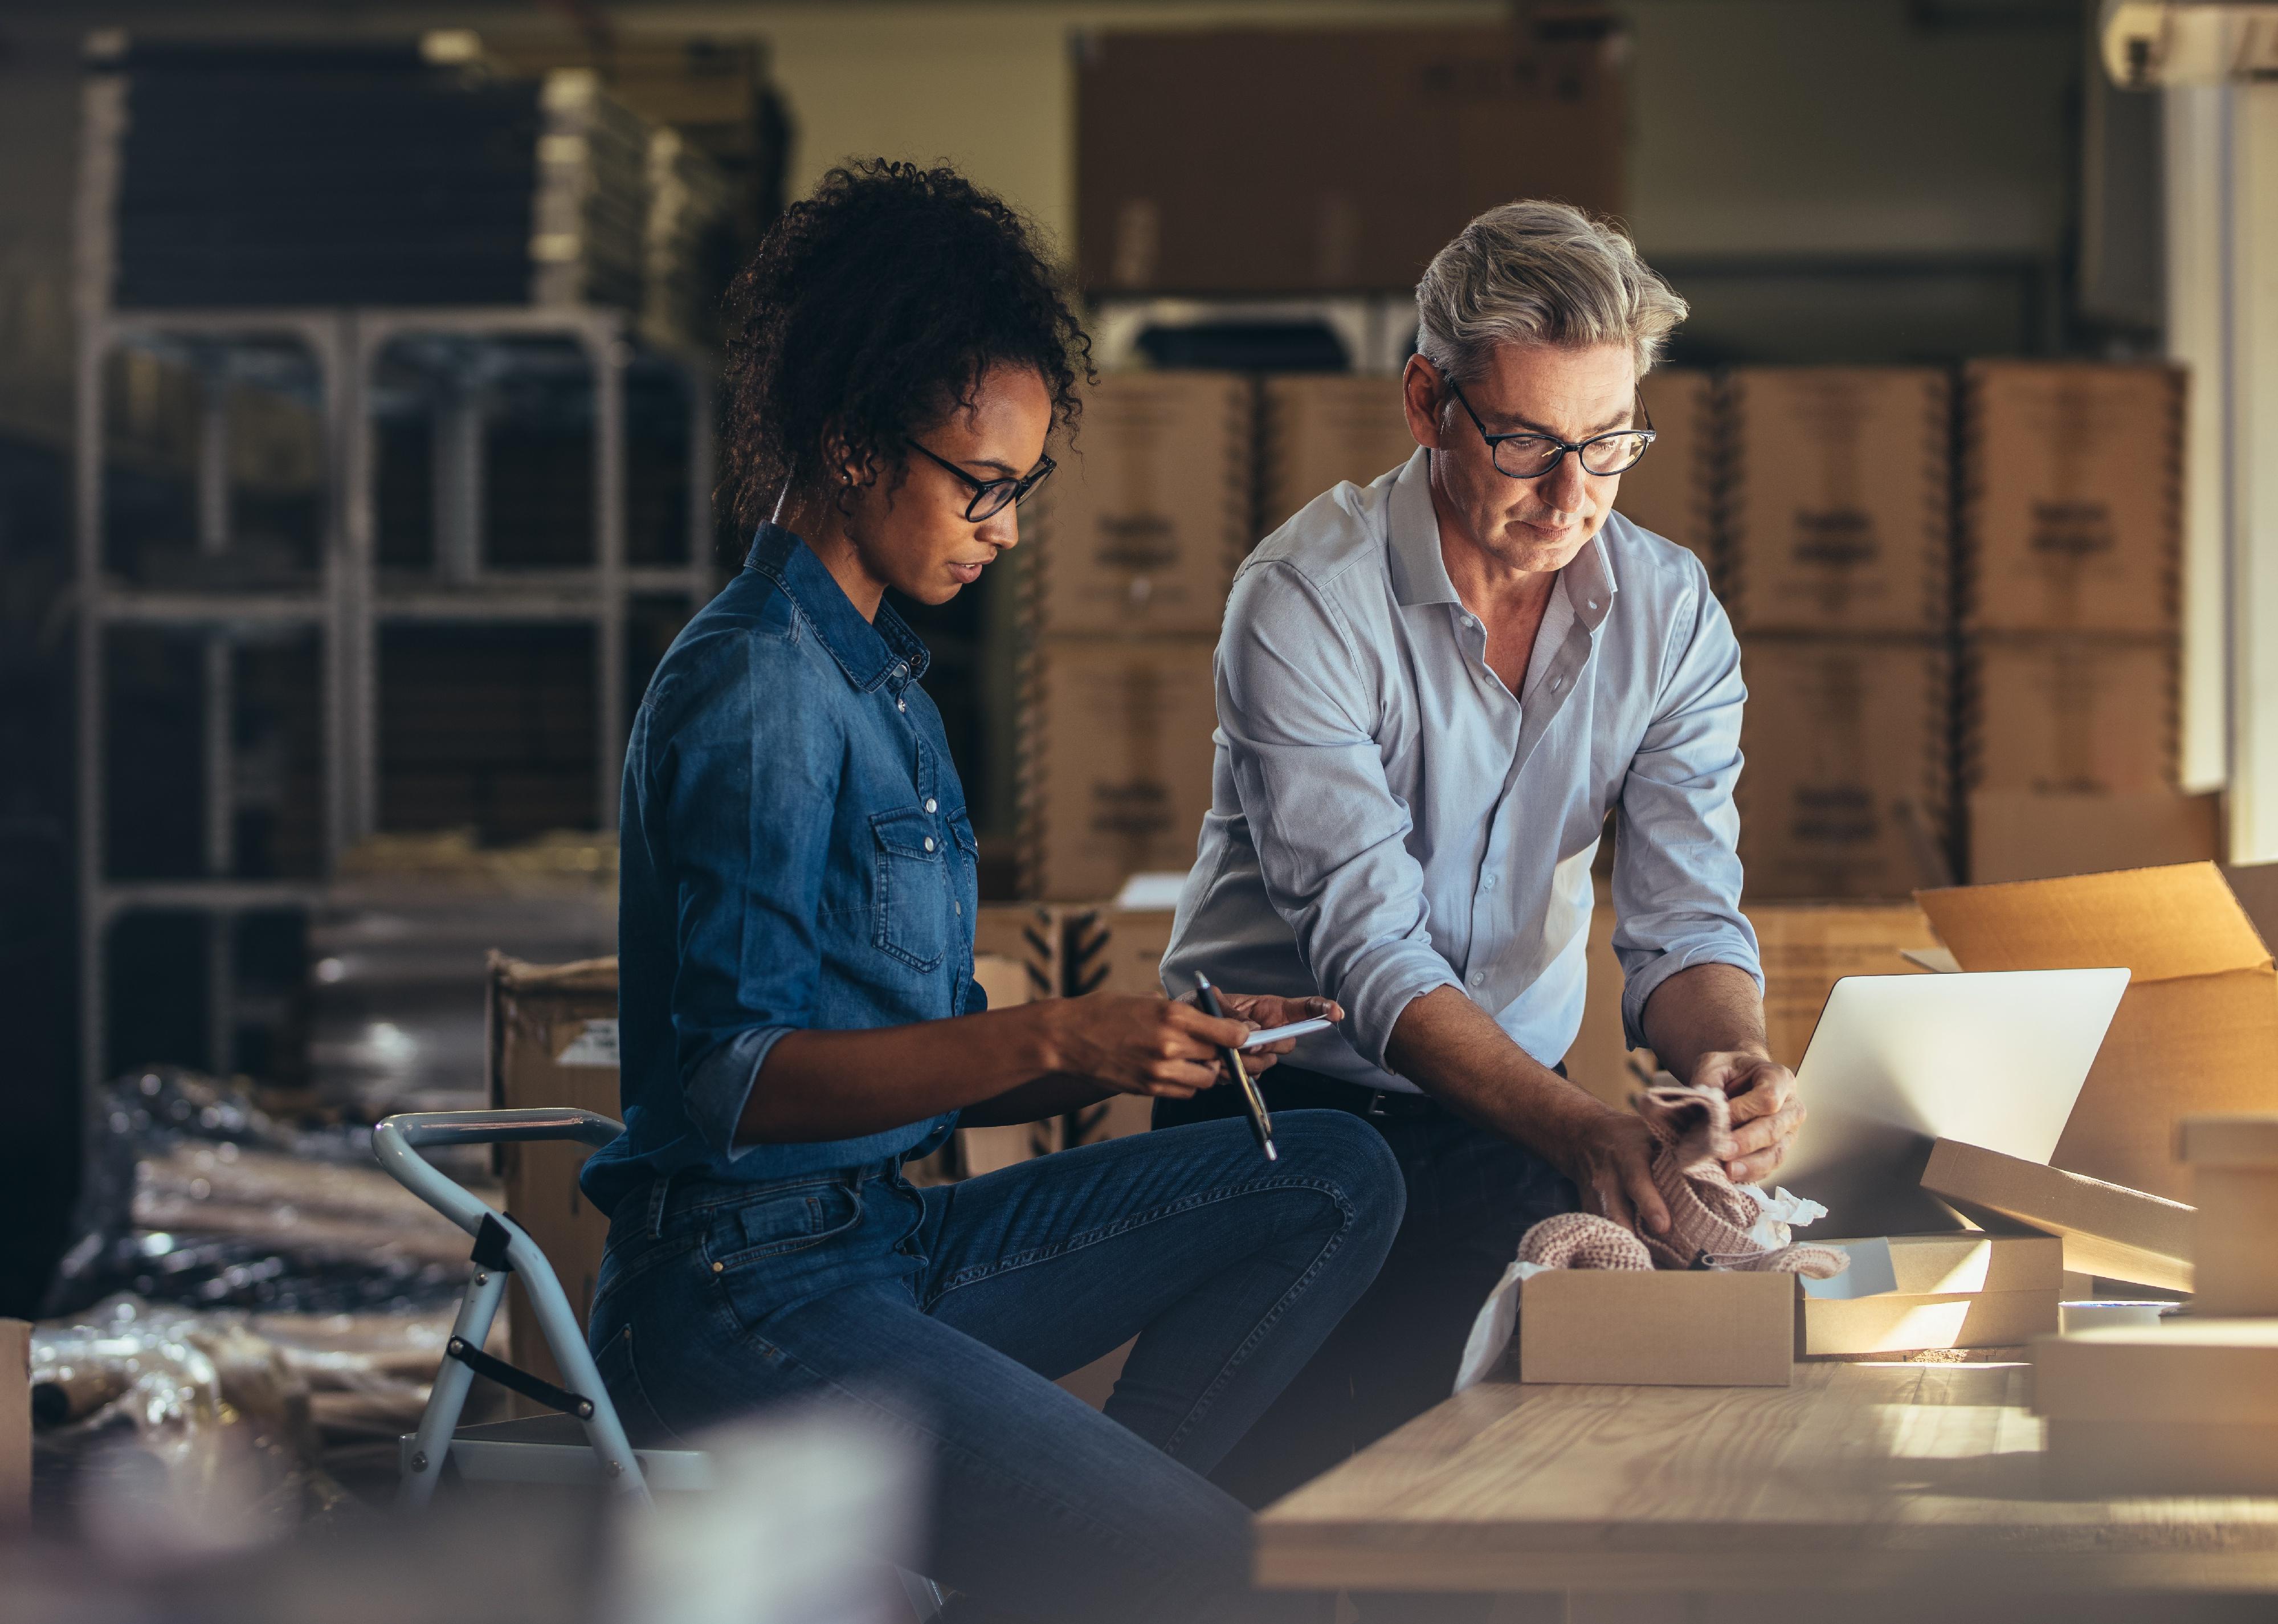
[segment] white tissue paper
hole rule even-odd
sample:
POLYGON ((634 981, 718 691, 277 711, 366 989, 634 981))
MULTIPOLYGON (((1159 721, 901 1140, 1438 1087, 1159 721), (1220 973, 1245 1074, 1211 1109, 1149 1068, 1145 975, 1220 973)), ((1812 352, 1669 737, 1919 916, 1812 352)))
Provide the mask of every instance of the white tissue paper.
POLYGON ((1803 1227, 1826 1216, 1828 1210, 1823 1205, 1779 1187, 1769 1194, 1756 1185, 1744 1184, 1736 1187, 1760 1206, 1760 1214, 1747 1232, 1756 1245, 1770 1250, 1787 1245, 1794 1237, 1780 1226, 1803 1227))

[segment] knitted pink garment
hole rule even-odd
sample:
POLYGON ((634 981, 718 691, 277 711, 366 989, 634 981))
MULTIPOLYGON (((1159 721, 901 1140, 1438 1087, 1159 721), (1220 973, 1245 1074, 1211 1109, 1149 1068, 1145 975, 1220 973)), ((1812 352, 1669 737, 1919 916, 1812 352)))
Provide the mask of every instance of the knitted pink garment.
POLYGON ((1662 1085, 1647 1090, 1633 1104, 1658 1143, 1649 1171, 1670 1212, 1670 1224, 1666 1235, 1636 1232, 1607 1218, 1580 1213, 1559 1214, 1531 1227, 1520 1242, 1519 1259, 1553 1268, 1688 1269, 1707 1268, 1792 1273, 1825 1279, 1848 1268, 1848 1256, 1838 1248, 1790 1242, 1766 1249, 1748 1233, 1761 1214, 1756 1202, 1731 1184, 1712 1148, 1730 1130, 1730 1100, 1711 1086, 1662 1085))

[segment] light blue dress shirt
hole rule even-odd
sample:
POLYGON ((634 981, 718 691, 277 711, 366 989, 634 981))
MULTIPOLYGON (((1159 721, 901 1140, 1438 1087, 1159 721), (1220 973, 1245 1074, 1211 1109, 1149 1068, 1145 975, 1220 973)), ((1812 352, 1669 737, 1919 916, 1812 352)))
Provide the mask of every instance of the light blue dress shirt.
POLYGON ((1341 1030, 1302 1040, 1290 1062, 1367 1087, 1415 1092, 1386 1069, 1385 1048, 1407 1003, 1442 984, 1460 987, 1540 1062, 1563 1060, 1582 1020, 1594 862, 1608 811, 1617 812, 1612 887, 1628 1039, 1640 1045, 1645 1000, 1671 975, 1697 963, 1731 963, 1762 980, 1756 938, 1738 905, 1742 882, 1733 799, 1744 692, 1738 645, 1696 557, 1616 514, 1562 572, 1518 697, 1487 665, 1485 629, 1464 607, 1443 563, 1423 449, 1367 486, 1342 484, 1315 500, 1259 545, 1235 578, 1218 648, 1214 791, 1162 969, 1166 988, 1183 992, 1199 971, 1242 992, 1333 995, 1348 1011, 1341 1030))

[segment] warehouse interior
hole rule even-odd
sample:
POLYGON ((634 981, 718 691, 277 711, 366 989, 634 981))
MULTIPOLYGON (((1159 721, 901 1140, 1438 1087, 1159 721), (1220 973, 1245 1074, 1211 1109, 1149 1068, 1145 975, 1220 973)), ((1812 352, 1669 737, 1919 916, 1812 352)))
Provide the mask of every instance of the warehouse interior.
MULTIPOLYGON (((1697 557, 1737 635, 1748 693, 1734 805, 1772 1060, 1800 1068, 1839 979, 2126 969, 2132 977, 2037 1153, 1878 1105, 1938 1217, 1884 1287, 1907 1312, 1780 1292, 1771 1374, 1604 1374, 1594 1348, 1688 1342, 1642 1305, 1582 1322, 1579 1375, 1557 1375, 1549 1304, 1520 1317, 1501 1375, 1258 1522, 1259 1590, 1319 1593, 1327 1618, 1704 1619, 1772 1607, 1895 1619, 1935 1577, 1957 1618, 2253 1617, 2278 1589, 2278 5, 2109 0, 615 0, 0 4, 0 1024, 12 1038, 0 1084, 0 1339, 29 1361, 21 1387, 0 1361, 0 1561, 21 1574, 28 1618, 358 1618, 366 1597, 431 1618, 854 1620, 931 1617, 936 1588, 846 1588, 866 1533, 922 1516, 921 1473, 795 1421, 718 1448, 680 1519, 656 1461, 657 1531, 595 1490, 454 1484, 481 1519, 383 1523, 432 1397, 487 1264, 375 1127, 399 1113, 577 1108, 617 1119, 619 802, 634 714, 674 639, 745 563, 720 481, 728 286, 785 210, 838 165, 871 156, 950 165, 1026 216, 1078 303, 1098 372, 1006 563, 944 604, 890 600, 916 632, 975 839, 972 973, 993 1007, 1103 993, 1153 996, 1213 788, 1214 647, 1242 560, 1322 492, 1408 462, 1401 377, 1419 343, 1415 281, 1441 243, 1494 203, 1547 196, 1617 221, 1691 310, 1639 393, 1656 436, 1614 506, 1697 557), (1993 1528, 1967 1551, 1923 1542, 1748 1582, 1604 1513, 1586 1538, 1548 1510, 1562 1471, 1625 1504, 1694 1491, 1683 1460, 1559 1453, 1525 1406, 1812 1394, 1841 1359, 1915 1385, 1875 1411, 1888 1459, 1825 1492, 1861 1521, 1993 1528), (2075 1329, 2199 1343, 2225 1337, 2221 1371, 2132 1343, 2107 1370, 2075 1329), (1476 1431, 1531 1463, 1539 1506, 1458 1440, 1476 1431), (1468 1597, 1472 1613, 1371 1609, 1367 1592, 1468 1597), (2067 1572, 2108 1521, 2140 1531, 2067 1572), (768 1528, 749 1551, 708 1515, 768 1528)), ((608 1228, 576 1183, 587 1144, 462 1145, 431 1160, 541 1249, 583 1325, 608 1228)), ((1609 838, 1595 848, 1588 1001, 1562 1075, 1619 1109, 1657 1065, 1624 1016, 1609 838)), ((906 1172, 945 1185, 1149 1129, 1148 1101, 1128 1094, 1030 1123, 961 1128, 906 1172)), ((463 1418, 490 1424, 578 1396, 519 1272, 463 1418)), ((1791 1499, 1726 1537, 1811 1541, 1791 1499)), ((1062 1379, 1097 1408, 1123 1351, 1062 1379)), ((1757 1304, 1677 1310, 1709 1341, 1757 1304)), ((1745 1442, 1749 1485, 1808 1470, 1745 1442)))

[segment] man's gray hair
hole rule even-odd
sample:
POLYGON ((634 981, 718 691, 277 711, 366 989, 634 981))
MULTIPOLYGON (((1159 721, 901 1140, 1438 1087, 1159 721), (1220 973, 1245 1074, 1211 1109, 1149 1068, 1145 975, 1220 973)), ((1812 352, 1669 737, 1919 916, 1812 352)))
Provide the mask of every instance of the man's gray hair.
POLYGON ((1461 384, 1479 376, 1493 347, 1506 343, 1579 348, 1616 343, 1631 349, 1640 379, 1652 369, 1667 338, 1688 313, 1688 303, 1640 258, 1631 238, 1619 226, 1562 203, 1524 200, 1499 206, 1477 217, 1433 259, 1418 286, 1418 351, 1441 372, 1461 384))

